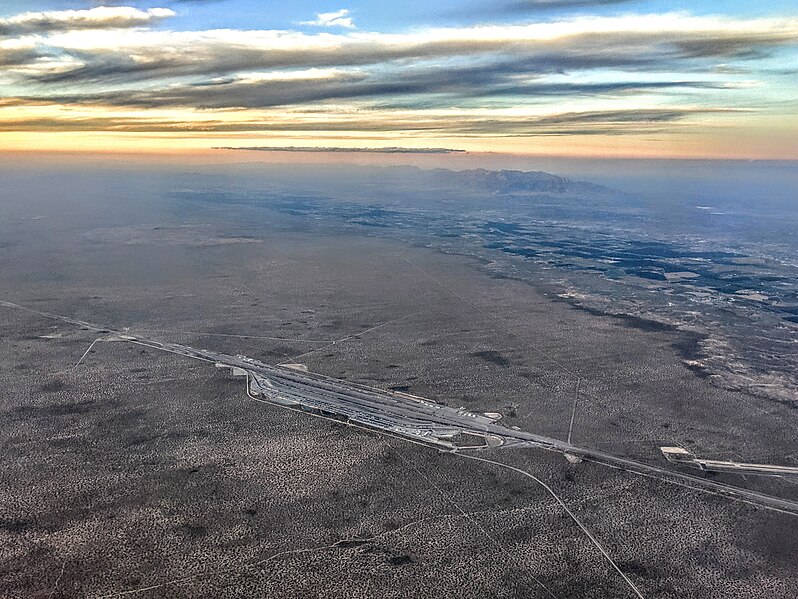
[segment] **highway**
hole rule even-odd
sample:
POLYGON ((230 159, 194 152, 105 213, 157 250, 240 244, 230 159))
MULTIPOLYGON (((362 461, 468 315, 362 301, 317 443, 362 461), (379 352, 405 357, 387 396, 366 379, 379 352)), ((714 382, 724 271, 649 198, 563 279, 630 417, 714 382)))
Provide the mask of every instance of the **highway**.
POLYGON ((699 458, 690 452, 681 447, 662 447, 660 448, 667 461, 704 471, 723 472, 745 475, 745 474, 783 477, 798 477, 798 467, 755 463, 748 463, 707 459, 699 458))
POLYGON ((254 397, 272 404, 299 410, 432 446, 445 451, 487 451, 499 448, 538 448, 585 460, 703 492, 798 516, 798 502, 773 496, 595 450, 574 445, 565 441, 505 426, 485 415, 441 405, 427 399, 403 393, 383 390, 281 366, 269 365, 242 355, 234 355, 167 342, 163 342, 75 319, 38 311, 10 302, 0 301, 0 305, 25 311, 99 332, 132 343, 233 369, 234 373, 247 375, 248 392, 254 397), (469 439, 482 439, 476 446, 469 439))

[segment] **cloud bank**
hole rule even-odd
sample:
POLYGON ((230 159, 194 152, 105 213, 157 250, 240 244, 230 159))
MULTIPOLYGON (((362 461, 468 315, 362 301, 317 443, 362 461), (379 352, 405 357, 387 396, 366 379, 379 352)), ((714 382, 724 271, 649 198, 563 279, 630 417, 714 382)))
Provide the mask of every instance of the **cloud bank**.
MULTIPOLYGON (((452 139, 480 139, 486 143, 505 138, 568 136, 683 136, 715 133, 730 126, 761 130, 761 114, 783 115, 782 128, 796 126, 788 106, 794 98, 794 78, 789 68, 798 48, 798 17, 744 19, 725 16, 693 16, 683 13, 567 17, 537 22, 411 29, 393 32, 355 31, 347 9, 317 15, 312 26, 339 28, 345 31, 161 29, 178 18, 170 8, 141 9, 119 6, 70 11, 28 12, 0 20, 0 132, 76 131, 167 134, 211 138, 226 133, 234 136, 283 131, 289 143, 300 134, 324 146, 323 140, 371 138, 368 145, 394 147, 404 134, 425 140, 428 147, 448 147, 452 139)), ((513 4, 533 7, 594 5, 600 0, 532 0, 513 4)))

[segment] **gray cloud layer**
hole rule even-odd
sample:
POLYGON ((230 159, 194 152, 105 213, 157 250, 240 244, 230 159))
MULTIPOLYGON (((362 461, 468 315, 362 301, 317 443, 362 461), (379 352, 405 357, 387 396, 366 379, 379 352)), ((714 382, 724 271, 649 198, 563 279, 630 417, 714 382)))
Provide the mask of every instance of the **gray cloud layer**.
POLYGON ((32 118, 0 121, 0 131, 20 131, 57 130, 174 133, 185 132, 224 133, 247 132, 306 132, 310 131, 349 132, 422 132, 440 134, 452 137, 468 137, 488 134, 503 137, 522 136, 526 137, 572 135, 630 135, 641 131, 652 132, 660 131, 664 125, 672 125, 697 115, 728 112, 722 109, 663 109, 631 110, 573 112, 535 117, 482 118, 465 116, 461 118, 444 120, 420 117, 400 117, 386 118, 379 114, 361 116, 346 120, 304 119, 261 119, 238 122, 229 122, 221 120, 207 120, 200 123, 153 119, 77 117, 69 118, 32 118))
POLYGON ((798 41, 793 31, 767 31, 749 32, 715 31, 711 32, 667 33, 638 32, 572 35, 561 39, 520 41, 502 39, 410 42, 402 44, 352 41, 328 48, 302 49, 258 48, 204 39, 181 51, 176 48, 141 47, 134 54, 127 50, 94 52, 73 50, 68 53, 85 64, 61 72, 32 75, 30 80, 42 83, 76 83, 111 82, 194 76, 216 77, 251 69, 270 69, 368 66, 389 63, 401 68, 413 60, 449 59, 500 54, 508 55, 541 73, 607 67, 664 70, 702 59, 743 59, 762 58, 778 47, 798 41))
MULTIPOLYGON (((92 94, 58 94, 47 98, 62 103, 80 103, 154 107, 177 106, 210 109, 243 108, 266 108, 336 100, 356 100, 423 96, 427 106, 485 98, 497 99, 514 97, 541 98, 555 96, 603 96, 671 89, 723 89, 723 84, 684 79, 677 81, 634 81, 583 83, 552 82, 540 80, 541 75, 566 69, 589 68, 597 64, 619 66, 628 64, 620 57, 567 57, 551 55, 538 57, 522 57, 503 56, 471 66, 433 66, 425 68, 403 68, 386 74, 371 74, 364 71, 344 72, 320 79, 250 80, 231 77, 209 82, 170 85, 167 89, 143 90, 130 89, 92 94)), ((640 56, 628 58, 638 67, 644 66, 649 59, 640 56)), ((59 75, 55 81, 64 81, 59 75)))
MULTIPOLYGON (((731 98, 748 65, 798 43, 798 22, 785 20, 743 22, 718 19, 691 19, 673 15, 662 17, 662 24, 645 16, 602 20, 579 20, 533 26, 449 29, 396 35, 364 34, 319 36, 290 32, 161 32, 133 29, 115 40, 114 36, 37 35, 34 43, 20 34, 17 44, 0 45, 0 75, 14 84, 15 96, 6 95, 0 106, 71 105, 133 109, 177 109, 241 111, 236 121, 199 118, 191 123, 132 117, 45 117, 5 120, 0 126, 5 132, 42 129, 174 132, 295 131, 416 131, 450 135, 515 135, 622 134, 655 130, 700 115, 722 112, 724 104, 698 109, 649 109, 641 98, 679 96, 684 99, 704 94, 731 98), (464 117, 454 124, 433 111, 547 105, 556 111, 556 100, 578 101, 594 97, 624 107, 617 110, 571 112, 539 117, 464 117), (278 107, 304 114, 291 121, 248 119, 246 110, 266 110, 278 107), (347 106, 352 118, 338 118, 329 105, 347 106), (306 118, 313 110, 327 114, 329 118, 306 118), (627 101, 637 97, 637 106, 627 101)), ((167 9, 140 10, 121 7, 56 13, 28 13, 0 21, 0 32, 37 31, 141 27, 172 15, 167 9)), ((589 0, 534 0, 515 4, 538 6, 590 5, 589 0)))

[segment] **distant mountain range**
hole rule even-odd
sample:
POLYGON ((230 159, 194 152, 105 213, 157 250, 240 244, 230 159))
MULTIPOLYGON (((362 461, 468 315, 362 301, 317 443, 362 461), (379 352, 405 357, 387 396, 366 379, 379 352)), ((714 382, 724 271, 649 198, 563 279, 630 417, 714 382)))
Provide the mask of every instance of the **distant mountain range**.
POLYGON ((540 171, 529 171, 505 170, 497 171, 482 169, 455 171, 444 169, 437 169, 427 172, 434 183, 447 186, 465 186, 474 190, 483 190, 490 193, 499 194, 530 193, 564 194, 581 193, 618 193, 617 191, 603 186, 574 180, 540 171))
POLYGON ((289 166, 280 164, 247 163, 229 167, 234 169, 249 170, 256 169, 260 175, 268 173, 270 180, 286 183, 293 188, 299 179, 307 190, 320 185, 327 194, 344 188, 352 192, 376 186, 390 194, 414 191, 432 191, 465 193, 471 196, 531 195, 540 194, 568 196, 618 198, 629 195, 619 190, 587 182, 575 180, 541 171, 471 169, 467 170, 425 169, 410 165, 392 166, 382 166, 346 164, 294 164, 289 166))

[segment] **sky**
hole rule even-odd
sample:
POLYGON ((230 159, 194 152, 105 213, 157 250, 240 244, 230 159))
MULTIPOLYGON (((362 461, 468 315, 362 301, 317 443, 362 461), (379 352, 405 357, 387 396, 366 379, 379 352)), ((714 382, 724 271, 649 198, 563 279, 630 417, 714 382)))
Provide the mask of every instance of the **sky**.
POLYGON ((0 0, 0 152, 122 152, 201 153, 220 147, 318 148, 405 149, 421 154, 434 150, 584 157, 798 159, 798 3, 791 1, 709 0, 364 0, 360 1, 178 0, 110 2, 51 0, 0 0))

